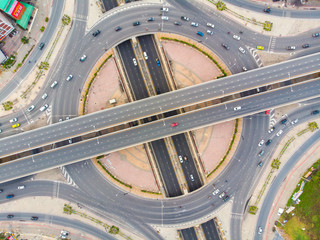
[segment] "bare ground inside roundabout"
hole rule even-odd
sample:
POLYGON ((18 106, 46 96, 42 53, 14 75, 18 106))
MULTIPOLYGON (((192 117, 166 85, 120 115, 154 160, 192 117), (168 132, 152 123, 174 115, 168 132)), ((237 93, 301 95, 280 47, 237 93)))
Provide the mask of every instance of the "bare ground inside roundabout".
MULTIPOLYGON (((133 186, 130 192, 142 194, 139 189, 157 192, 159 191, 155 178, 144 149, 142 145, 115 152, 114 152, 100 159, 99 160, 106 169, 118 179, 133 186)), ((171 61, 174 77, 178 88, 181 88, 209 81, 220 75, 220 71, 216 65, 208 58, 198 51, 189 46, 177 42, 167 41, 162 41, 163 48, 167 56, 171 61)), ((127 102, 127 97, 120 87, 120 76, 118 72, 114 58, 110 58, 101 69, 91 86, 88 94, 86 107, 87 113, 90 113, 111 107, 113 107, 108 101, 115 98, 117 102, 115 106, 123 104, 127 102)), ((216 165, 221 161, 229 146, 234 131, 235 121, 226 122, 194 131, 195 135, 195 139, 205 171, 206 175, 215 168, 216 165)))

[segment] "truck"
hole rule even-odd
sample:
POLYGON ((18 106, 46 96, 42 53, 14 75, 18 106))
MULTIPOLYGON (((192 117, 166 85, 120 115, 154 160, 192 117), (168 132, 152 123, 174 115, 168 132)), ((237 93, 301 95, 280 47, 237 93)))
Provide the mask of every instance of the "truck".
POLYGON ((278 216, 281 216, 282 212, 283 214, 284 209, 283 208, 279 208, 278 210, 278 214, 277 212, 278 216))

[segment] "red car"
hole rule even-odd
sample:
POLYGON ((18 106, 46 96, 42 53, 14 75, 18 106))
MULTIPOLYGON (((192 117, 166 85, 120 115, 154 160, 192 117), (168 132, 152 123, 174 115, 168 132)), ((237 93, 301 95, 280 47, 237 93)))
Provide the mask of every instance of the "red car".
POLYGON ((174 127, 175 127, 179 125, 179 124, 180 123, 177 122, 173 123, 169 126, 174 127))
POLYGON ((265 111, 266 115, 269 115, 270 114, 270 110, 266 110, 268 111, 265 111))

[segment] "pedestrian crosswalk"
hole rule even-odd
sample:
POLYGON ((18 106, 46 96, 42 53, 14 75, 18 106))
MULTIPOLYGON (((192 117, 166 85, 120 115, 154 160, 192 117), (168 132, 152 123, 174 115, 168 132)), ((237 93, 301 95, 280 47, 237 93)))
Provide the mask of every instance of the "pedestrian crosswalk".
POLYGON ((276 37, 272 36, 271 35, 268 48, 268 52, 273 53, 276 41, 276 37))
POLYGON ((75 183, 66 170, 64 166, 60 167, 62 173, 67 182, 67 184, 71 185, 72 186, 76 186, 76 185, 75 183))

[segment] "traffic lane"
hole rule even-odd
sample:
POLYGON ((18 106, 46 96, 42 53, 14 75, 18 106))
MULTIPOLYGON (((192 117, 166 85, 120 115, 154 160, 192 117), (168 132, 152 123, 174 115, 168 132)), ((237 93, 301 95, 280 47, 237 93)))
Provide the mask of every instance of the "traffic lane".
MULTIPOLYGON (((316 54, 311 57, 304 57, 298 60, 300 61, 294 60, 289 61, 289 64, 286 68, 287 63, 283 64, 278 64, 269 71, 271 67, 266 67, 261 69, 265 76, 260 76, 260 72, 255 70, 224 78, 222 82, 218 80, 197 85, 172 92, 153 97, 149 99, 142 100, 138 102, 124 105, 104 111, 97 112, 83 117, 83 120, 77 119, 78 124, 87 122, 91 125, 95 125, 97 130, 103 126, 112 125, 105 122, 111 122, 115 124, 134 118, 139 118, 139 114, 145 116, 159 111, 159 106, 161 106, 164 111, 171 109, 179 108, 188 104, 202 101, 205 99, 209 99, 236 91, 228 88, 226 83, 231 79, 230 83, 236 85, 232 82, 243 82, 243 84, 238 84, 239 88, 250 88, 250 84, 258 82, 262 79, 265 80, 265 77, 270 74, 277 76, 283 72, 283 75, 287 77, 288 73, 283 69, 292 67, 296 67, 296 74, 300 73, 300 69, 312 68, 319 65, 318 60, 320 54, 316 54), (137 109, 142 109, 139 106, 143 105, 144 112, 131 111, 137 104, 137 109), (93 114, 96 121, 92 124, 91 118, 93 114), (120 118, 113 119, 116 114, 120 118), (305 63, 309 64, 308 66, 304 66, 305 63), (128 114, 118 114, 123 112, 128 114), (275 74, 277 70, 279 73, 275 74)), ((11 151, 16 151, 19 146, 28 147, 26 140, 27 141, 32 141, 35 146, 39 146, 40 142, 34 135, 40 129, 36 129, 27 133, 23 133, 27 138, 24 140, 19 137, 19 145, 15 142, 8 143, 11 140, 7 138, 3 144, 1 139, 0 144, 7 145, 11 151)), ((48 132, 46 136, 49 139, 56 139, 58 134, 61 136, 65 135, 65 130, 58 132, 55 126, 50 126, 46 128, 48 132)), ((81 127, 77 129, 72 129, 74 135, 81 132, 83 133, 85 128, 81 127)), ((4 155, 4 150, 0 148, 0 152, 4 155)), ((16 139, 14 137, 10 139, 16 139)), ((42 144, 45 141, 41 141, 42 144)))
POLYGON ((179 134, 171 137, 175 147, 177 154, 181 156, 183 160, 183 163, 179 162, 181 165, 183 172, 185 176, 188 187, 190 192, 191 192, 203 186, 202 185, 202 184, 199 174, 195 165, 194 160, 190 151, 186 138, 184 134, 179 134), (187 161, 183 158, 187 156, 187 161))
POLYGON ((192 227, 193 228, 182 229, 180 230, 182 234, 183 240, 194 240, 198 239, 194 228, 192 227))
POLYGON ((149 97, 147 92, 146 90, 146 86, 144 81, 138 64, 137 57, 136 57, 131 44, 131 41, 127 41, 120 44, 117 48, 119 53, 126 72, 129 79, 128 80, 133 91, 134 97, 137 100, 149 97), (136 59, 136 63, 137 65, 134 64, 133 59, 136 59))
POLYGON ((155 156, 155 160, 159 168, 161 178, 165 186, 166 191, 169 197, 174 197, 182 195, 182 192, 172 163, 165 143, 163 139, 159 139, 161 140, 153 141, 151 142, 152 150, 155 156))
POLYGON ((184 114, 180 116, 176 116, 171 120, 165 120, 168 122, 177 121, 181 124, 175 128, 164 126, 162 121, 158 121, 132 128, 109 135, 100 137, 98 139, 92 139, 62 147, 54 151, 52 155, 48 152, 32 156, 33 158, 37 159, 38 164, 35 165, 30 157, 22 161, 26 164, 24 168, 19 167, 21 161, 16 161, 5 165, 9 167, 9 171, 5 171, 5 168, 0 168, 0 182, 6 181, 34 173, 40 171, 58 166, 68 164, 95 156, 125 148, 153 140, 159 139, 169 135, 173 135, 193 129, 199 128, 199 126, 207 126, 219 122, 224 121, 256 112, 261 111, 261 108, 269 108, 283 104, 289 101, 300 101, 308 96, 318 94, 320 86, 320 80, 306 83, 298 87, 293 87, 293 92, 287 89, 283 89, 272 92, 260 94, 247 99, 243 99, 223 105, 215 106, 214 111, 210 108, 184 114), (239 111, 234 111, 232 108, 240 104, 246 107, 239 111), (10 172, 14 169, 17 174, 14 177, 10 172), (229 111, 226 110, 227 106, 229 106, 229 111), (263 107, 261 102, 266 104, 263 107))
POLYGON ((201 226, 205 235, 206 240, 216 240, 220 239, 219 236, 217 229, 213 220, 211 218, 211 220, 201 224, 201 226))
MULTIPOLYGON (((313 145, 317 143, 320 138, 320 132, 318 129, 300 148, 296 150, 294 154, 290 157, 271 184, 269 191, 267 193, 262 205, 257 223, 256 230, 256 234, 260 225, 264 230, 265 228, 266 222, 274 202, 274 199, 281 186, 282 182, 285 180, 289 173, 298 162, 304 155, 313 145)), ((262 235, 255 234, 255 239, 262 239, 262 235)))
POLYGON ((168 83, 164 74, 160 63, 161 67, 160 65, 159 67, 156 61, 158 59, 161 63, 161 59, 158 55, 157 50, 155 46, 156 43, 151 35, 145 35, 147 36, 143 36, 139 37, 139 41, 143 52, 146 52, 148 56, 148 60, 146 60, 149 72, 153 82, 156 89, 157 94, 170 91, 168 85, 168 83))

